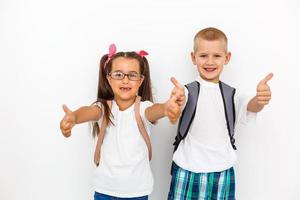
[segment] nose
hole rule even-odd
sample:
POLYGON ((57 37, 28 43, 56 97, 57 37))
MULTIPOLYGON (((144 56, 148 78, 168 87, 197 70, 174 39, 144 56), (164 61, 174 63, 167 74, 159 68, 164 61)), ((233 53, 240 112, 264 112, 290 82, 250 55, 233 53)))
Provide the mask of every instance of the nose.
POLYGON ((128 75, 126 73, 122 81, 124 84, 128 84, 129 80, 128 75))
POLYGON ((214 63, 213 58, 212 56, 209 56, 207 60, 207 64, 210 65, 212 65, 214 63))

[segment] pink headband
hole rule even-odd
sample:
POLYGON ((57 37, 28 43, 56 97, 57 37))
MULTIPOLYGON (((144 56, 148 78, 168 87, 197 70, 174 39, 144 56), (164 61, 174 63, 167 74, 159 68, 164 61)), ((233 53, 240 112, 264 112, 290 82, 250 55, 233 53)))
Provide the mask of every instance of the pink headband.
MULTIPOLYGON (((114 54, 116 54, 117 51, 116 46, 115 44, 111 44, 109 47, 109 50, 108 57, 104 65, 104 69, 105 68, 107 64, 110 60, 114 54)), ((149 54, 145 51, 143 50, 139 50, 141 51, 135 53, 139 54, 142 58, 144 57, 148 55, 149 54)))

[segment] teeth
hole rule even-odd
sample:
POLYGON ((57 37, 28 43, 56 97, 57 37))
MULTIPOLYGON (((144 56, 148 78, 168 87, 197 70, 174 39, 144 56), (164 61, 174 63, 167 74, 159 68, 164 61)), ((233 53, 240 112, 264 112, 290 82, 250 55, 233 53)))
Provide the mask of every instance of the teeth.
POLYGON ((119 89, 124 90, 130 90, 130 88, 126 88, 122 87, 119 89))
POLYGON ((205 70, 211 72, 215 70, 217 68, 205 68, 205 70))

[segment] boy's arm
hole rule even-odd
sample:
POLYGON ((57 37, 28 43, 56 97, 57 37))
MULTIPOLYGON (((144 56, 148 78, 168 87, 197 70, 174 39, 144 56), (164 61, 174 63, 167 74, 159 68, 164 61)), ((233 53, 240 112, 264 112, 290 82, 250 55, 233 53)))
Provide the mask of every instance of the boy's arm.
POLYGON ((71 131, 73 127, 77 124, 90 121, 96 121, 100 119, 102 113, 101 109, 97 106, 96 105, 86 106, 81 107, 75 111, 73 112, 65 105, 63 105, 63 109, 65 113, 65 115, 61 121, 60 124, 60 128, 62 132, 62 133, 65 137, 69 137, 71 135, 71 131))
POLYGON ((252 98, 248 103, 247 107, 247 111, 254 112, 255 112, 255 113, 260 111, 262 110, 264 106, 259 104, 258 103, 257 97, 256 96, 252 98))
POLYGON ((247 108, 248 111, 253 112, 257 112, 261 111, 264 107, 264 106, 268 104, 271 99, 271 92, 270 88, 267 83, 273 76, 272 72, 271 74, 270 72, 264 79, 260 81, 257 87, 257 91, 256 96, 251 99, 248 103, 247 108))

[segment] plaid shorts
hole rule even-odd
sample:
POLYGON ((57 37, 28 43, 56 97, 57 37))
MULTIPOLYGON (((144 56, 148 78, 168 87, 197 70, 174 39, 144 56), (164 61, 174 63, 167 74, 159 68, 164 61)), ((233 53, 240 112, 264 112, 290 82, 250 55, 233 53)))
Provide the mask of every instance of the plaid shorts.
POLYGON ((172 177, 170 189, 168 196, 168 200, 235 200, 235 178, 234 171, 233 167, 224 171, 219 172, 203 173, 194 173, 183 169, 178 166, 173 162, 172 167, 172 177))

